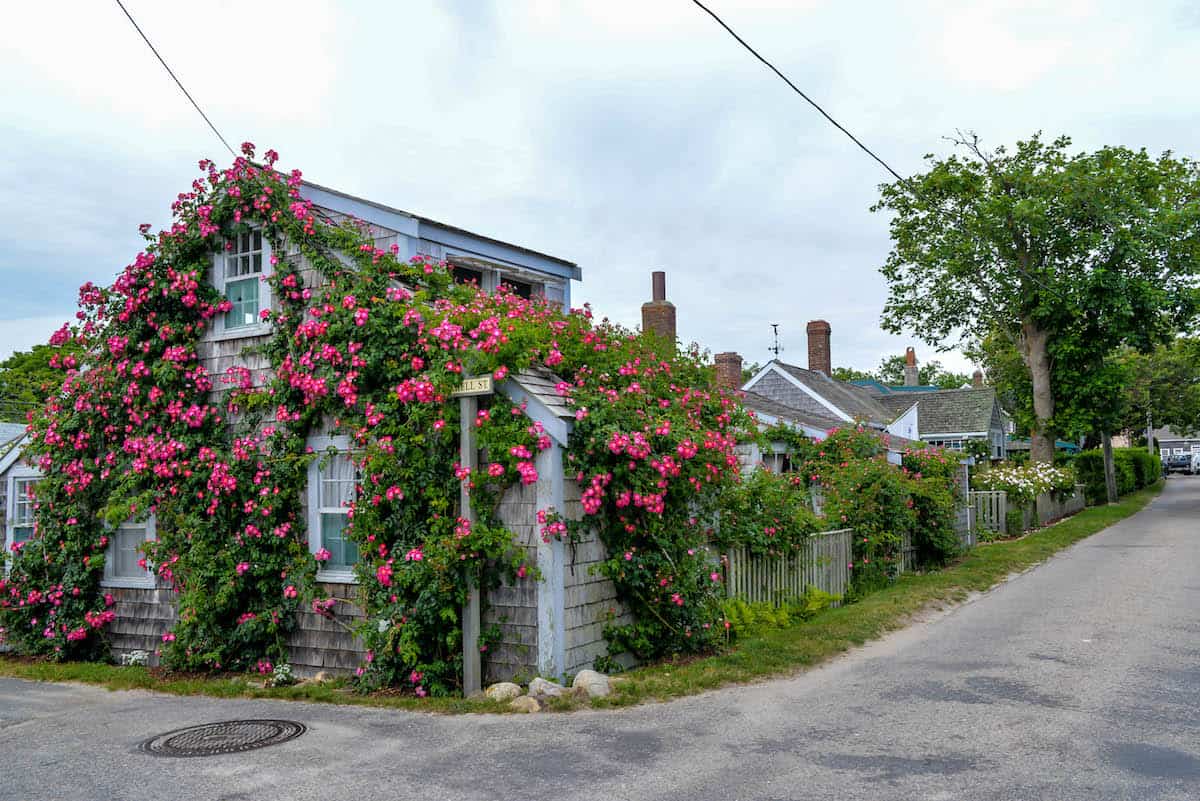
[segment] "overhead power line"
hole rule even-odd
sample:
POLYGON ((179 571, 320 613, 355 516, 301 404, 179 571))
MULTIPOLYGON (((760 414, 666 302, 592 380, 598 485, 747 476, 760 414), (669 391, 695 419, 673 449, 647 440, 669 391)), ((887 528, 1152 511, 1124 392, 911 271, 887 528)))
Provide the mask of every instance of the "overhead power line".
MULTIPOLYGON (((826 120, 840 131, 889 173, 917 199, 922 199, 922 193, 913 185, 912 180, 901 175, 884 160, 835 119, 803 91, 799 87, 736 32, 717 14, 699 0, 691 0, 694 4, 706 13, 743 47, 784 82, 797 94, 821 114, 826 120)), ((1018 265, 1013 265, 1016 270, 1046 291, 1062 299, 1061 294, 1049 286, 1038 277, 1018 265)), ((936 213, 947 216, 941 208, 933 206, 936 213)))
POLYGON ((230 145, 201 107, 184 86, 146 35, 122 2, 122 0, 114 0, 162 66, 184 95, 190 102, 224 146, 236 159, 238 154, 230 145))
POLYGON ((799 88, 784 74, 740 36, 714 12, 698 0, 691 1, 710 16, 738 42, 758 60, 773 72, 795 92, 814 108, 829 122, 850 139, 864 152, 877 162, 898 180, 907 184, 907 180, 898 173, 887 163, 835 119, 820 105, 799 88))

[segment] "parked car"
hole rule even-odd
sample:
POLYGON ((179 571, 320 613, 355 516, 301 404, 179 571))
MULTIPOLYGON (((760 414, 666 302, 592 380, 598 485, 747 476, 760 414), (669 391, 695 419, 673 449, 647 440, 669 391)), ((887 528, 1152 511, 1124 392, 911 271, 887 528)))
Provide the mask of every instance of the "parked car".
POLYGON ((1167 474, 1174 473, 1184 473, 1190 475, 1194 474, 1196 471, 1192 454, 1172 454, 1167 459, 1164 469, 1167 474))

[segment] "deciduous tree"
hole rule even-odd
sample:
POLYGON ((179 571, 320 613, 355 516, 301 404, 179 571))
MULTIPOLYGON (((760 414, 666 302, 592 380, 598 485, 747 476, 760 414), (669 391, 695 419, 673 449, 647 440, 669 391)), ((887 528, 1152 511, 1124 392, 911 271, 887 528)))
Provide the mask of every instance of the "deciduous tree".
POLYGON ((1197 273, 1200 266, 1200 182, 1196 163, 1167 153, 1157 157, 1118 146, 1073 155, 1066 136, 1045 144, 1038 134, 1011 149, 985 150, 974 134, 955 139, 962 152, 942 159, 927 155, 929 170, 910 179, 884 185, 874 210, 891 212, 892 250, 881 270, 891 286, 883 315, 884 328, 897 333, 910 328, 928 343, 944 348, 952 338, 977 348, 989 334, 1007 338, 1017 349, 1029 378, 1031 457, 1036 461, 1052 461, 1054 434, 1081 421, 1064 419, 1059 401, 1070 398, 1068 412, 1107 412, 1100 402, 1118 375, 1107 358, 1120 345, 1146 350, 1169 339, 1195 318, 1198 306, 1197 273))

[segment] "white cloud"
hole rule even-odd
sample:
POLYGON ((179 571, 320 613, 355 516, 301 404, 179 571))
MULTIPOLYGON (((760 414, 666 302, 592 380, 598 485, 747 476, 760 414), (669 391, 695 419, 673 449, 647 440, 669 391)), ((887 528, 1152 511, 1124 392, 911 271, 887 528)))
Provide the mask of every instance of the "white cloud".
POLYGON ((73 310, 68 310, 58 315, 50 315, 18 319, 0 319, 0 361, 5 360, 15 352, 29 350, 35 345, 46 344, 51 334, 65 323, 73 320, 73 310))

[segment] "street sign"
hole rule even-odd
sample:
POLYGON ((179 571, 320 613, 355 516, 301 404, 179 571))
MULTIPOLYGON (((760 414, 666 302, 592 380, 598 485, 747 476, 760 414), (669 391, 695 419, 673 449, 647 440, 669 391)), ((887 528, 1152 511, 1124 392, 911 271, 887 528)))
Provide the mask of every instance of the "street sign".
POLYGON ((484 375, 482 376, 464 377, 459 389, 451 393, 451 397, 468 397, 492 394, 494 390, 492 375, 484 375))

